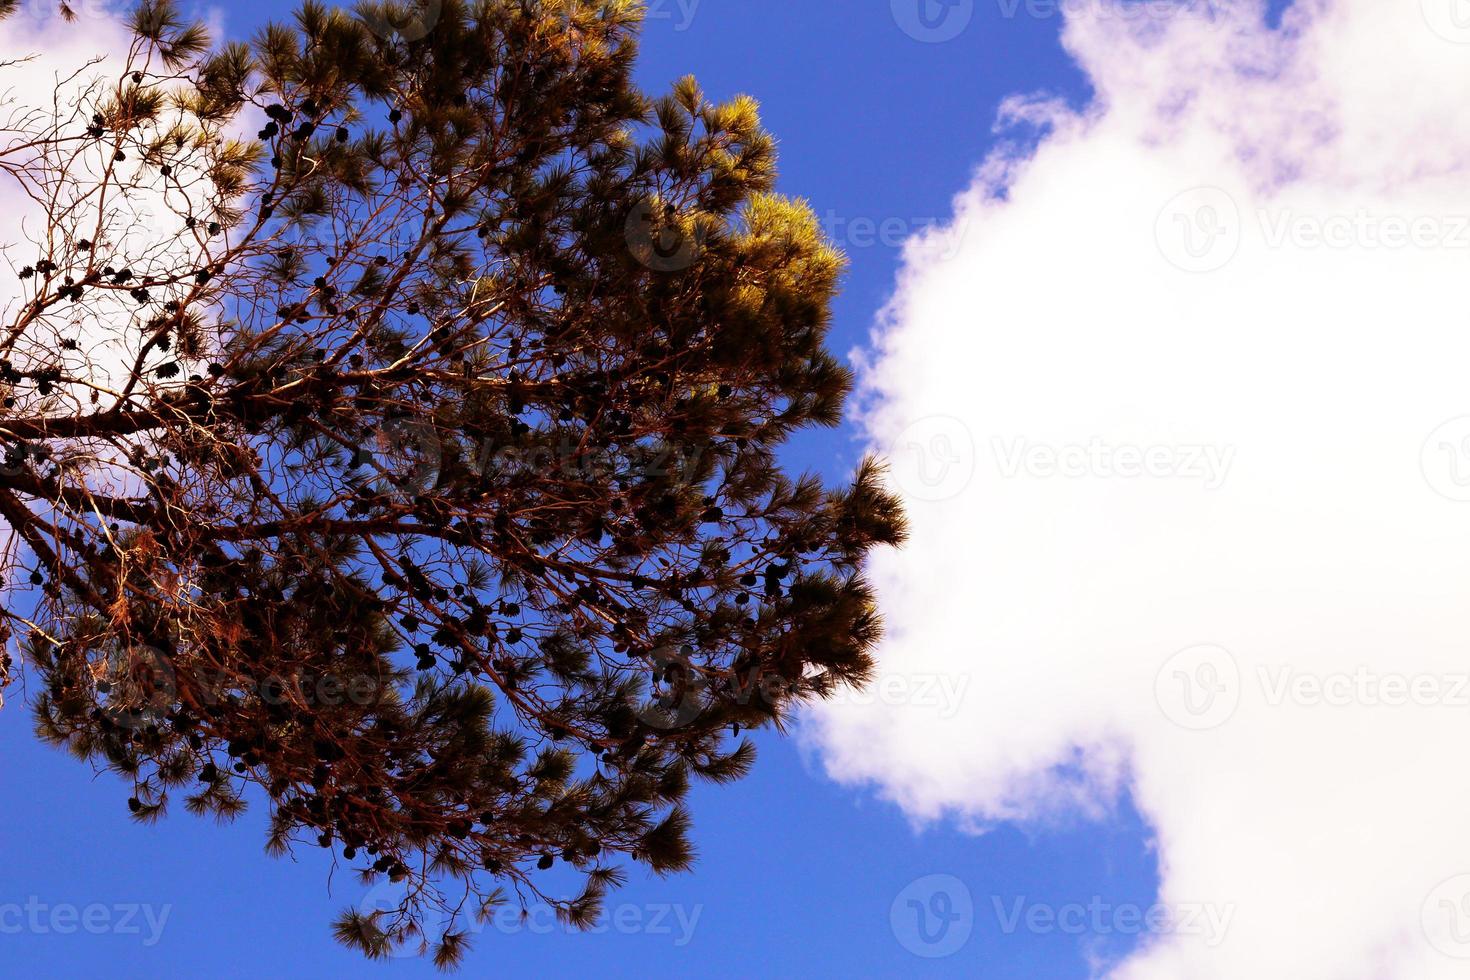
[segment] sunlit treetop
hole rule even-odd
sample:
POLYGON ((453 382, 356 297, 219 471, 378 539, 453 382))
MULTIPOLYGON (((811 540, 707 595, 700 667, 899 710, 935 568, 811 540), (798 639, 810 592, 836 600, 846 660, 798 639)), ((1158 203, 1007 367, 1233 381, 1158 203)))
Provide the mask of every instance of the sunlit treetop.
POLYGON ((641 8, 628 0, 438 0, 416 6, 367 4, 349 13, 312 3, 246 42, 216 45, 167 2, 138 7, 129 64, 102 64, 52 113, 0 118, 0 175, 45 204, 45 230, 9 248, 22 293, 5 303, 0 358, 0 515, 11 527, 4 622, 42 736, 125 778, 136 818, 154 820, 172 803, 227 819, 255 800, 271 808, 270 851, 318 843, 365 882, 401 882, 397 907, 349 910, 336 924, 338 938, 374 957, 419 942, 447 967, 465 954, 468 918, 507 902, 548 901, 569 924, 589 925, 629 859, 664 874, 689 868, 694 852, 684 798, 692 780, 733 781, 754 761, 744 731, 782 723, 797 704, 867 680, 880 625, 860 567, 872 547, 901 541, 903 517, 869 460, 841 488, 782 470, 776 451, 797 430, 837 425, 852 379, 824 344, 843 261, 805 204, 775 195, 776 153, 750 98, 713 105, 690 78, 653 100, 631 82, 641 8))

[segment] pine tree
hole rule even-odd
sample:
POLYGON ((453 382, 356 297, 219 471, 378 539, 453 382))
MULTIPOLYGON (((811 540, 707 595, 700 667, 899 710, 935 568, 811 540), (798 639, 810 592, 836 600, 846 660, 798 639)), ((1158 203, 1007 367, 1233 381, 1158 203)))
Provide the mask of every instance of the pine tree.
MULTIPOLYGON (((75 22, 77 18, 75 11, 65 0, 58 0, 56 5, 58 14, 67 22, 75 22)), ((21 0, 0 0, 0 20, 16 12, 20 8, 21 0)))
POLYGON ((307 2, 290 22, 218 48, 168 1, 138 7, 134 61, 0 153, 5 173, 51 202, 0 350, 0 513, 14 535, 4 616, 6 638, 38 680, 31 698, 40 735, 125 778, 133 818, 154 821, 178 798, 190 812, 228 820, 255 799, 271 808, 270 851, 320 844, 368 881, 414 884, 401 909, 344 912, 334 934, 372 958, 414 941, 452 967, 468 946, 461 916, 490 909, 510 891, 551 903, 568 924, 591 924, 626 858, 662 874, 687 870, 694 856, 684 799, 692 779, 734 781, 753 764, 747 731, 782 724, 796 705, 870 678, 879 623, 860 565, 873 546, 900 542, 904 520, 870 459, 843 488, 782 470, 776 452, 795 431, 837 424, 852 378, 823 345, 843 263, 806 204, 775 195, 776 151, 749 97, 715 105, 690 78, 651 100, 631 80, 641 8, 631 0, 492 0, 362 5, 351 13, 307 2), (166 203, 142 245, 122 227, 142 200, 166 203), (575 900, 546 895, 557 861, 582 874, 575 900))

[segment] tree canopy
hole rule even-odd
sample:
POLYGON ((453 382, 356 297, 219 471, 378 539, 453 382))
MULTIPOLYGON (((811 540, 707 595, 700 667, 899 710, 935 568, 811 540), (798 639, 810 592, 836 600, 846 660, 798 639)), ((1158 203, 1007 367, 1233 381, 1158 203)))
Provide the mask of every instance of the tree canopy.
POLYGON ((692 780, 734 781, 754 762, 746 731, 783 723, 795 706, 869 679, 880 624, 861 564, 873 546, 901 542, 904 519, 870 459, 841 487, 783 469, 777 451, 797 430, 838 425, 852 377, 824 345, 843 262, 806 204, 775 195, 776 149, 749 97, 713 104, 691 78, 650 99, 631 80, 642 8, 631 0, 451 0, 332 9, 313 2, 247 41, 217 45, 167 1, 137 7, 128 64, 104 64, 44 113, 0 109, 0 176, 36 201, 46 225, 6 250, 22 289, 0 307, 0 516, 8 526, 3 623, 8 681, 24 676, 39 735, 124 778, 134 818, 154 821, 172 804, 227 820, 253 801, 270 807, 270 852, 320 844, 363 880, 407 883, 401 907, 343 913, 335 935, 373 958, 414 942, 451 967, 468 945, 464 918, 535 898, 575 925, 593 922, 627 859, 664 874, 689 868, 694 852, 685 797, 692 780), (547 893, 558 861, 582 876, 575 899, 547 893))

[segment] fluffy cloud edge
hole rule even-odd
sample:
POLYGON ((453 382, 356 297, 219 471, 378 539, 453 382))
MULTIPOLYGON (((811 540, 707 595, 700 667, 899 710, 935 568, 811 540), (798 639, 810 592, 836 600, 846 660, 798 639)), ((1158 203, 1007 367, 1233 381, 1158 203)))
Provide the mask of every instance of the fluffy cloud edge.
POLYGON ((1461 499, 1470 396, 1457 365, 1470 355, 1461 282, 1470 245, 1470 120, 1453 94, 1470 82, 1470 34, 1432 5, 1301 0, 1270 30, 1259 2, 1220 3, 1125 17, 1116 3, 1072 5, 1062 39, 1099 94, 1077 113, 1052 100, 1012 100, 1002 114, 1044 133, 1025 153, 1008 148, 982 165, 948 225, 910 243, 892 301, 863 360, 863 427, 912 504, 914 542, 871 563, 890 628, 880 669, 891 691, 845 698, 811 712, 803 736, 830 776, 896 802, 916 823, 953 819, 967 829, 1106 813, 1128 791, 1159 836, 1162 904, 1231 910, 1231 931, 1217 942, 1176 928, 1142 937, 1133 956, 1098 971, 1119 977, 1450 977, 1462 969, 1470 790, 1453 776, 1467 716, 1449 703, 1463 666, 1470 518, 1461 499), (959 707, 919 694, 924 677, 965 692, 959 707), (1403 701, 1416 683, 1439 701, 1403 701))

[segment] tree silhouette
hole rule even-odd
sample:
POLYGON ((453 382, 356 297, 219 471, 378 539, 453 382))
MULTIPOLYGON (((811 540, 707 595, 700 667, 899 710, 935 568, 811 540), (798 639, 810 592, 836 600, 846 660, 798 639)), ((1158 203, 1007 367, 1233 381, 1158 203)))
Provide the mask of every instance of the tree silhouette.
POLYGON ((0 516, 7 524, 5 644, 26 662, 39 734, 127 780, 133 817, 153 821, 178 797, 190 812, 232 818, 257 796, 271 809, 270 851, 320 843, 367 882, 403 882, 397 907, 344 912, 335 935, 373 958, 414 942, 451 967, 467 947, 466 919, 508 901, 548 901, 570 925, 592 923, 624 857, 664 874, 689 868, 693 854, 684 799, 691 780, 733 781, 754 761, 743 731, 782 723, 795 705, 869 678, 879 623, 859 565, 872 547, 901 540, 903 517, 871 460, 841 489, 782 471, 775 452, 797 429, 837 425, 851 377, 823 346, 842 263, 806 205, 774 195, 775 151, 750 98, 712 105, 691 78, 651 101, 631 81, 641 7, 629 0, 438 0, 413 6, 365 4, 350 13, 307 2, 291 22, 217 48, 169 2, 145 2, 133 15, 133 54, 42 111, 0 118, 0 171, 45 211, 45 229, 9 249, 22 289, 3 309, 0 516), (560 860, 585 879, 571 901, 545 893, 560 860))

